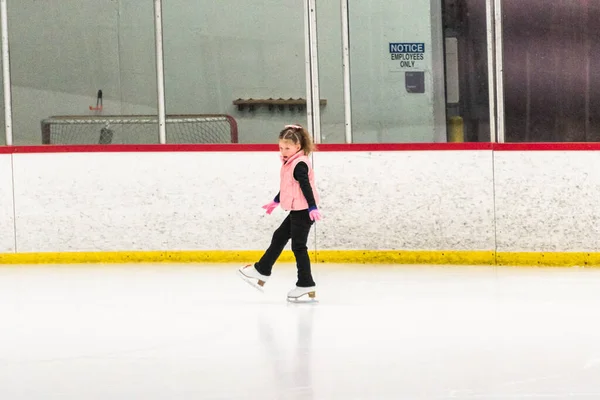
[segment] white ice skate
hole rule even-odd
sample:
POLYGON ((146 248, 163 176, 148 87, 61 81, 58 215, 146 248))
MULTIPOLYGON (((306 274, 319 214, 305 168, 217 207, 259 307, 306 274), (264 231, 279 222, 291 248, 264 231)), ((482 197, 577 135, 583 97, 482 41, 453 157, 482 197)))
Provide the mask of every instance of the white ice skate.
POLYGON ((287 299, 290 302, 298 303, 303 302, 317 302, 316 295, 316 286, 310 287, 296 287, 288 292, 287 299))
POLYGON ((263 291, 263 287, 269 277, 264 275, 260 274, 252 264, 250 264, 239 268, 238 272, 242 278, 244 280, 252 286, 261 291, 263 291))

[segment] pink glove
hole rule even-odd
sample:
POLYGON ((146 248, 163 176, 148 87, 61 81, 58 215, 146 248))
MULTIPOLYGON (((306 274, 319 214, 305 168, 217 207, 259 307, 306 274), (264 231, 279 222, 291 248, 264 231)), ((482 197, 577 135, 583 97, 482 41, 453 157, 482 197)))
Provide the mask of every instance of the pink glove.
POLYGON ((319 210, 318 209, 314 209, 310 211, 309 212, 309 216, 312 221, 318 221, 322 219, 322 216, 319 210))
POLYGON ((276 208, 280 205, 278 204, 280 203, 273 201, 261 207, 264 209, 265 209, 267 214, 271 214, 275 208, 276 208))

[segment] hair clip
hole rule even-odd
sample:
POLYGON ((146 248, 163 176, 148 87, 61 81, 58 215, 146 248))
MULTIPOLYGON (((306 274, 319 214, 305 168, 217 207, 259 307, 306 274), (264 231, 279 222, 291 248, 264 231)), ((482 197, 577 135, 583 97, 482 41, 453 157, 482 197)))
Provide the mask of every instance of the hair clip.
POLYGON ((287 129, 289 128, 298 129, 302 129, 302 126, 298 125, 285 125, 286 130, 287 129))

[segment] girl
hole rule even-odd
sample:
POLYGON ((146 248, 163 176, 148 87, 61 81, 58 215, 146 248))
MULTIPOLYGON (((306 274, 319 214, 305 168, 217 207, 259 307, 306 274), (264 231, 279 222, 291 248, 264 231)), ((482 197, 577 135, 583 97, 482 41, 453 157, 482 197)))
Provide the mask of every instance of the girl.
POLYGON ((247 265, 238 269, 242 278, 252 285, 261 290, 271 274, 272 268, 290 238, 297 266, 297 280, 296 287, 289 292, 287 296, 289 301, 295 301, 304 296, 315 299, 315 285, 311 272, 311 265, 307 250, 307 241, 309 232, 313 222, 321 219, 321 214, 317 207, 319 196, 315 186, 314 172, 308 157, 314 149, 312 139, 308 132, 300 125, 286 125, 279 135, 279 147, 281 155, 282 165, 280 175, 280 191, 273 201, 263 207, 269 215, 279 204, 285 210, 290 212, 281 225, 274 233, 270 245, 260 260, 253 265, 247 265))

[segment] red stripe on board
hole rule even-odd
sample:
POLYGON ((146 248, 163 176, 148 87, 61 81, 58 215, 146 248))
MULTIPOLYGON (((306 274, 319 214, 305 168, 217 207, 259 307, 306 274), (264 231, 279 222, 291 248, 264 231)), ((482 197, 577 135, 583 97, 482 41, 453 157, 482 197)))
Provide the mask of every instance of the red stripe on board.
POLYGON ((368 151, 426 151, 449 150, 490 150, 494 147, 492 143, 387 143, 368 143, 366 144, 321 144, 317 145, 318 151, 331 152, 368 151))
POLYGON ((494 150, 497 151, 595 151, 600 150, 600 143, 596 142, 591 143, 581 142, 537 142, 535 143, 500 143, 494 144, 494 150))
MULTIPOLYGON (((318 144, 318 151, 325 152, 390 151, 436 151, 469 150, 520 151, 596 151, 600 150, 600 142, 586 143, 509 143, 501 144, 485 142, 486 143, 376 143, 354 144, 318 144)), ((108 152, 275 152, 279 150, 277 144, 168 144, 164 145, 156 144, 137 145, 132 143, 125 145, 47 145, 25 146, 0 146, 0 154, 25 153, 55 153, 108 152)))
MULTIPOLYGON (((140 145, 129 144, 125 145, 52 145, 0 147, 0 153, 50 153, 103 152, 265 152, 278 151, 278 144, 272 144, 168 144, 164 145, 156 144, 140 145)), ((420 151, 443 150, 492 150, 492 143, 401 143, 397 144, 373 143, 371 144, 318 144, 318 151, 329 152, 370 151, 420 151)))
POLYGON ((92 152, 245 152, 268 151, 278 151, 278 146, 275 144, 176 144, 168 144, 164 145, 156 144, 141 145, 129 144, 124 145, 51 145, 29 146, 18 146, 12 147, 10 153, 59 153, 92 152))

